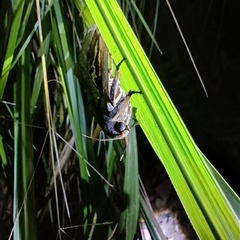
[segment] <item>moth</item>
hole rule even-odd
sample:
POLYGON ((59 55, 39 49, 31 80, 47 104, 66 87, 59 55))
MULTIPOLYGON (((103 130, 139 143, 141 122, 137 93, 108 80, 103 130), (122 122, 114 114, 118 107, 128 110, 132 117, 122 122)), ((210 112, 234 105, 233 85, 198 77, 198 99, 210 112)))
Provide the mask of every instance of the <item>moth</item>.
POLYGON ((132 117, 132 107, 129 100, 132 95, 136 93, 141 93, 141 91, 129 91, 127 95, 120 87, 120 71, 119 69, 125 58, 116 66, 116 72, 114 77, 112 77, 112 70, 109 66, 109 63, 112 59, 110 54, 95 24, 88 31, 84 39, 79 55, 78 62, 75 67, 74 73, 87 93, 87 98, 90 110, 96 121, 104 132, 110 137, 114 139, 121 139, 127 136, 130 130, 129 124, 132 117))

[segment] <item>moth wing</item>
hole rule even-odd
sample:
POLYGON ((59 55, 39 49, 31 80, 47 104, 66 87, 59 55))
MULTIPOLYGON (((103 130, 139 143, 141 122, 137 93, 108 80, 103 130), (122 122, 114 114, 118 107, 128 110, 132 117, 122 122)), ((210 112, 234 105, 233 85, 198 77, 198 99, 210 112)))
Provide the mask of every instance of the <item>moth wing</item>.
POLYGON ((95 104, 97 104, 97 103, 99 96, 99 90, 94 82, 90 73, 92 67, 91 63, 92 63, 95 56, 94 53, 94 49, 97 44, 98 44, 99 38, 99 34, 98 30, 94 24, 89 30, 85 37, 81 50, 80 50, 77 64, 75 66, 74 73, 75 75, 79 80, 81 84, 84 88, 88 94, 89 101, 95 104), (91 61, 88 60, 91 59, 91 61))

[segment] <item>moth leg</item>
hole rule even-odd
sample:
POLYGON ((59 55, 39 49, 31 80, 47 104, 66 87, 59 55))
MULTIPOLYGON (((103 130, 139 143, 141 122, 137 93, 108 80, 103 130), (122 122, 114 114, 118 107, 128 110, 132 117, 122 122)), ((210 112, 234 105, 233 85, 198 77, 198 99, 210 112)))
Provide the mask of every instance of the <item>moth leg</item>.
POLYGON ((115 77, 116 79, 120 79, 120 69, 119 71, 120 66, 123 62, 124 61, 126 60, 125 56, 118 64, 116 67, 116 73, 115 77))
POLYGON ((125 62, 126 58, 125 56, 119 63, 116 67, 117 72, 118 71, 120 67, 120 66, 123 62, 124 60, 125 62))
POLYGON ((109 52, 108 66, 108 74, 109 80, 111 78, 113 69, 113 58, 111 54, 109 52))
POLYGON ((131 97, 133 94, 142 94, 142 91, 134 91, 130 90, 127 95, 131 97))
POLYGON ((119 63, 116 67, 116 71, 115 76, 112 80, 110 88, 109 97, 110 99, 113 103, 116 102, 120 101, 122 95, 122 91, 119 85, 120 81, 120 69, 119 71, 120 66, 124 60, 126 60, 125 56, 119 63))
POLYGON ((111 86, 112 85, 111 82, 112 78, 113 64, 113 58, 110 52, 108 55, 108 61, 107 59, 108 63, 107 61, 108 65, 108 78, 104 80, 106 85, 106 87, 107 95, 110 96, 111 86))

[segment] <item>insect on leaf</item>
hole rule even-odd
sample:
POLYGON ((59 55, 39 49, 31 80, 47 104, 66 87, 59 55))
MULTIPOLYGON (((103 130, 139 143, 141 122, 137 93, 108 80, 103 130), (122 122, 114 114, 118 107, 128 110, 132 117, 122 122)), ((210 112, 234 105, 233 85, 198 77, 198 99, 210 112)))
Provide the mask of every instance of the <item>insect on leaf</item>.
POLYGON ((88 31, 85 37, 82 48, 79 54, 79 58, 75 68, 75 74, 78 79, 85 90, 87 94, 88 101, 91 112, 95 118, 96 122, 100 125, 101 129, 110 137, 116 139, 121 139, 127 136, 130 130, 129 123, 132 117, 132 108, 129 100, 132 94, 141 93, 141 91, 131 91, 127 94, 120 88, 120 71, 119 69, 125 58, 117 65, 115 76, 112 78, 112 70, 109 66, 109 60, 112 60, 111 56, 95 24, 88 31))

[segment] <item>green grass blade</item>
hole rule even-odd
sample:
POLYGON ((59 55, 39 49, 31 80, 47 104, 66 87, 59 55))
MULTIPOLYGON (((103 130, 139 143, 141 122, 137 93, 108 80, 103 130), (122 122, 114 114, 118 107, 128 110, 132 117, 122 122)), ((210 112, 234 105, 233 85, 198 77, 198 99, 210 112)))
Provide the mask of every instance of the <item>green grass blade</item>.
POLYGON ((126 210, 126 239, 130 239, 128 240, 134 239, 135 234, 137 229, 137 225, 139 216, 139 193, 138 170, 138 158, 137 147, 136 132, 134 128, 133 128, 129 134, 127 138, 128 140, 126 152, 125 167, 124 192, 127 197, 128 206, 126 210))
POLYGON ((20 30, 21 20, 24 14, 23 13, 23 9, 25 2, 26 1, 17 0, 19 1, 15 1, 15 3, 13 6, 13 20, 11 26, 11 28, 6 51, 5 58, 3 66, 1 73, 0 84, 0 99, 1 101, 4 92, 9 73, 11 69, 11 62, 12 64, 15 49, 18 38, 18 34, 20 30))
MULTIPOLYGON (((65 20, 62 11, 61 3, 59 1, 55 1, 50 11, 52 28, 53 32, 53 37, 55 44, 55 49, 58 61, 58 65, 57 67, 62 81, 61 81, 66 101, 72 128, 72 132, 75 138, 75 142, 77 150, 79 153, 79 159, 80 177, 87 183, 89 183, 89 175, 88 171, 87 166, 84 160, 87 159, 86 140, 82 136, 83 133, 86 133, 86 125, 83 102, 79 84, 76 78, 73 73, 74 65, 74 56, 72 48, 70 44, 72 41, 68 33, 69 29, 64 25, 65 20)), ((87 219, 90 210, 87 206, 83 208, 83 216, 87 219)), ((82 187, 81 191, 83 191, 86 196, 90 196, 88 187, 82 187)), ((85 220, 84 231, 86 231, 86 226, 87 222, 85 220)), ((84 200, 88 203, 89 198, 84 200)))
POLYGON ((28 47, 22 56, 18 68, 18 77, 14 87, 14 96, 16 105, 14 115, 17 121, 14 125, 14 175, 14 203, 13 201, 14 209, 14 239, 22 239, 26 240, 31 239, 36 239, 36 230, 35 205, 34 186, 33 179, 34 173, 33 150, 33 146, 31 122, 31 110, 30 106, 31 92, 30 63, 30 48, 28 47))
MULTIPOLYGON (((77 150, 81 153, 82 157, 86 159, 85 138, 76 136, 81 136, 86 131, 85 120, 80 111, 84 112, 84 108, 78 81, 73 73, 74 65, 74 61, 72 52, 72 48, 68 43, 72 42, 69 38, 67 31, 68 31, 64 25, 64 16, 62 15, 60 3, 55 1, 54 6, 54 11, 51 15, 56 15, 56 18, 52 18, 53 30, 53 36, 55 40, 57 56, 60 61, 59 66, 59 71, 61 75, 64 90, 66 99, 68 105, 69 113, 73 128, 73 132, 75 136, 76 142, 77 150), (69 56, 66 58, 63 56, 69 56)), ((88 181, 88 175, 86 169, 86 165, 84 161, 80 161, 81 177, 88 181)))
POLYGON ((209 170, 216 181, 217 185, 218 183, 219 188, 222 192, 223 195, 226 200, 227 203, 232 210, 233 215, 235 215, 235 219, 237 219, 239 223, 240 221, 240 214, 239 201, 239 197, 235 194, 231 188, 217 171, 205 156, 203 154, 203 158, 209 170))
MULTIPOLYGON (((142 216, 147 227, 148 231, 151 235, 152 239, 166 240, 166 239, 163 233, 153 212, 151 208, 147 203, 145 200, 144 196, 141 195, 140 198, 140 212, 142 216)), ((143 225, 142 227, 140 223, 140 227, 143 232, 145 230, 141 228, 143 227, 143 225)), ((144 234, 145 233, 141 234, 144 235, 144 234)))
POLYGON ((3 141, 2 142, 3 138, 1 134, 0 137, 0 154, 1 162, 3 165, 7 165, 7 160, 5 151, 3 141))
MULTIPOLYGON (((146 22, 144 18, 139 10, 137 6, 133 0, 131 0, 131 3, 139 17, 147 32, 149 36, 152 41, 152 44, 154 44, 159 52, 162 54, 162 52, 154 36, 146 22)), ((151 46, 151 50, 152 48, 154 46, 151 46)), ((150 54, 151 56, 151 51, 150 54)))

